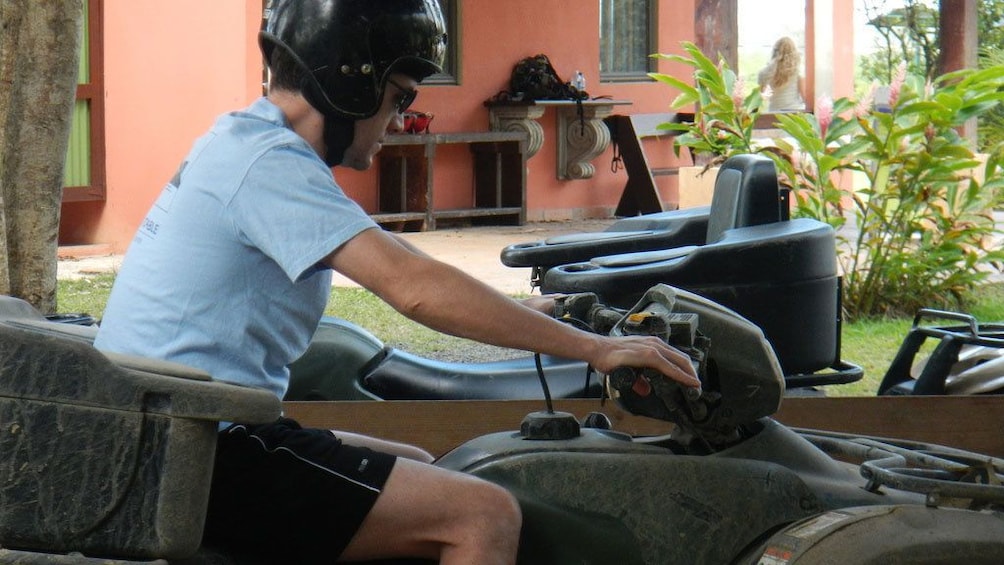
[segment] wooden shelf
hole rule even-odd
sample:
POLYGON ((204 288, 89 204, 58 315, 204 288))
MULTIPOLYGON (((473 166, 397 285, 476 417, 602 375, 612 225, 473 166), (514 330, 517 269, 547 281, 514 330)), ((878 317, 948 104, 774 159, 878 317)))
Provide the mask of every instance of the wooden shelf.
POLYGON ((505 132, 492 131, 410 135, 387 135, 379 156, 378 211, 371 215, 377 223, 406 231, 435 230, 437 220, 479 218, 487 221, 505 219, 510 223, 520 225, 525 222, 527 138, 524 132, 505 132), (434 168, 437 146, 446 144, 464 144, 470 148, 473 173, 473 202, 470 208, 443 210, 434 209, 433 188, 434 168))
POLYGON ((488 216, 518 215, 523 213, 523 209, 519 207, 501 207, 497 208, 479 208, 467 209, 437 210, 432 213, 438 218, 455 218, 468 217, 473 214, 488 216))

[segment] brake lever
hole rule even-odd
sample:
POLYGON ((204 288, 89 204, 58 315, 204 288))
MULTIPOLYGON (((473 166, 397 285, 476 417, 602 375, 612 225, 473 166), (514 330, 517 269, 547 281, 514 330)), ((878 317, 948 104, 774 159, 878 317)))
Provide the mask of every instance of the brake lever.
POLYGON ((608 394, 614 398, 618 398, 631 412, 672 422, 696 437, 701 437, 694 422, 704 421, 708 416, 709 411, 701 388, 686 387, 651 369, 640 369, 623 366, 616 368, 607 375, 608 394))

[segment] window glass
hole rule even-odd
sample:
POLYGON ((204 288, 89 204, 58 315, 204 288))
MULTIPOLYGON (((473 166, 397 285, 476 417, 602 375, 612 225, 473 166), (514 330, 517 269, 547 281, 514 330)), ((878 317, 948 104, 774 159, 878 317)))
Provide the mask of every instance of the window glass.
POLYGON ((448 39, 446 56, 443 65, 443 72, 431 76, 424 80, 422 84, 459 84, 459 72, 458 49, 460 41, 459 28, 460 10, 459 6, 460 0, 438 0, 441 6, 442 12, 446 20, 448 39))
POLYGON ((647 73, 653 70, 653 62, 650 55, 656 52, 653 25, 655 0, 600 0, 600 68, 601 80, 608 81, 624 80, 628 81, 647 80, 647 73))
POLYGON ((101 32, 102 0, 86 0, 83 4, 83 14, 78 63, 78 82, 76 99, 71 120, 70 135, 66 158, 63 183, 63 202, 102 200, 105 196, 103 74, 103 37, 101 32))

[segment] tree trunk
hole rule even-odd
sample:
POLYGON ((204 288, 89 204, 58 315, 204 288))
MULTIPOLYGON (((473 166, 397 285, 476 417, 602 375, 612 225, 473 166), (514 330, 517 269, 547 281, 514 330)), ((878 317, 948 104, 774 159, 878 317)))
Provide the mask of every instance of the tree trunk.
POLYGON ((0 0, 0 154, 0 292, 24 298, 43 312, 53 312, 56 308, 56 273, 59 217, 66 155, 77 81, 77 66, 83 15, 83 0, 0 0))

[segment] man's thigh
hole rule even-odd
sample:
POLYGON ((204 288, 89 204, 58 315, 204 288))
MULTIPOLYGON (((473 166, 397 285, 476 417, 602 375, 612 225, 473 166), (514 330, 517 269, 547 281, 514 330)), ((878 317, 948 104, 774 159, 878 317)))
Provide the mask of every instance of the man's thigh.
POLYGON ((327 430, 303 429, 291 420, 283 419, 265 426, 232 426, 220 433, 206 525, 206 540, 208 544, 239 548, 244 552, 252 551, 276 562, 295 563, 332 562, 346 547, 377 500, 395 464, 393 456, 363 448, 345 445, 327 430))

